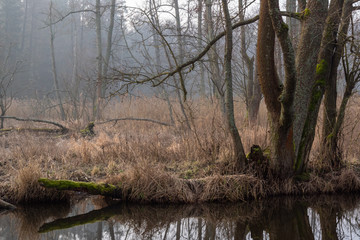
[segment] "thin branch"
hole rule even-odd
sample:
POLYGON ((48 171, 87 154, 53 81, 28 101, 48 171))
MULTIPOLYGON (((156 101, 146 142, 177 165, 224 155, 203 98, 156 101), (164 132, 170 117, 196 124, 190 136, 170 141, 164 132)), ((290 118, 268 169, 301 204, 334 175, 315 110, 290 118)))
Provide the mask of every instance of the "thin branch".
MULTIPOLYGON (((158 76, 166 75, 164 78, 157 83, 153 85, 155 87, 159 85, 165 81, 168 78, 172 76, 178 72, 189 66, 192 66, 190 70, 191 72, 194 67, 194 64, 202 58, 211 48, 214 44, 224 36, 226 32, 224 31, 220 33, 214 38, 214 39, 210 41, 206 47, 195 57, 184 63, 180 65, 174 70, 167 73, 162 73, 158 76)), ((238 22, 232 26, 233 30, 240 27, 244 25, 247 25, 255 22, 259 19, 259 15, 256 15, 256 16, 248 20, 238 22)))
POLYGON ((62 16, 57 20, 46 25, 46 27, 51 26, 49 25, 54 25, 64 20, 69 16, 73 14, 80 13, 88 12, 95 13, 97 13, 94 10, 86 9, 82 10, 79 10, 68 12, 66 15, 62 16))
MULTIPOLYGON (((151 86, 156 87, 163 83, 169 78, 181 71, 185 68, 189 66, 191 66, 188 72, 191 72, 194 68, 195 63, 200 60, 204 57, 214 44, 224 36, 225 36, 225 31, 224 31, 220 33, 210 41, 202 51, 196 56, 186 62, 182 64, 177 66, 174 70, 170 71, 165 71, 151 77, 145 76, 144 74, 138 73, 133 74, 125 73, 115 69, 113 70, 117 72, 121 75, 124 76, 132 76, 136 77, 137 76, 142 76, 146 78, 142 80, 138 80, 130 81, 127 83, 139 84, 143 84, 149 82, 151 82, 160 77, 162 77, 162 78, 151 86)), ((244 21, 240 21, 234 24, 232 27, 233 30, 245 25, 247 25, 255 22, 259 19, 259 15, 256 15, 256 16, 250 19, 244 21)), ((113 80, 117 80, 117 78, 113 78, 113 80)), ((119 79, 123 80, 122 78, 119 79)))
POLYGON ((155 120, 150 119, 140 118, 126 117, 128 118, 124 118, 112 119, 101 122, 96 122, 97 125, 103 124, 111 122, 115 122, 115 124, 119 121, 123 121, 127 120, 134 121, 142 121, 149 122, 165 126, 172 126, 172 124, 167 123, 155 120))

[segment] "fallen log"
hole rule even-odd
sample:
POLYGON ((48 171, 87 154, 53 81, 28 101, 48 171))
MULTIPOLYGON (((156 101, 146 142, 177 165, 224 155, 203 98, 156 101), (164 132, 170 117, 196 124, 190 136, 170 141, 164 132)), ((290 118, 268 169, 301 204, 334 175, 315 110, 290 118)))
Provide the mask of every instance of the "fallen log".
POLYGON ((7 210, 12 209, 14 209, 17 208, 13 205, 0 199, 0 209, 9 209, 7 210))
POLYGON ((121 188, 110 184, 100 183, 100 184, 92 182, 79 182, 68 180, 52 180, 44 178, 41 178, 37 181, 39 182, 41 186, 49 188, 54 188, 58 190, 66 190, 84 192, 94 195, 99 195, 106 196, 114 198, 118 198, 121 199, 122 197, 122 193, 121 188))
POLYGON ((25 118, 21 118, 10 116, 0 116, 0 119, 12 119, 18 121, 22 121, 29 122, 27 121, 34 122, 44 123, 48 124, 53 125, 59 128, 60 128, 61 132, 64 133, 68 132, 69 129, 62 125, 56 122, 45 120, 37 119, 25 118))
POLYGON ((129 178, 126 176, 119 177, 113 184, 88 182, 77 182, 69 180, 53 180, 42 178, 38 180, 41 186, 49 188, 54 188, 58 190, 66 190, 84 192, 94 195, 100 195, 126 201, 138 202, 177 203, 192 203, 212 201, 244 201, 250 198, 257 198, 262 196, 266 193, 263 190, 263 181, 255 177, 242 174, 236 175, 217 176, 195 179, 182 179, 166 174, 157 174, 150 177, 146 177, 142 174, 135 178, 129 178))
POLYGON ((172 126, 172 124, 151 119, 143 118, 125 117, 127 118, 122 118, 112 119, 101 122, 96 122, 97 125, 103 124, 111 122, 116 122, 113 124, 117 124, 118 121, 141 121, 148 122, 165 126, 172 126))

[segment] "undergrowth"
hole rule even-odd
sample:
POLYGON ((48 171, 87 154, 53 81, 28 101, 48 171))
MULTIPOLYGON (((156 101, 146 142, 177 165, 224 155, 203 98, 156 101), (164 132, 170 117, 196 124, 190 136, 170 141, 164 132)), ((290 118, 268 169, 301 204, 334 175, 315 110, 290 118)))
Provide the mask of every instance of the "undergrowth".
MULTIPOLYGON (((354 191, 360 190, 360 181, 357 167, 360 151, 358 147, 360 133, 357 98, 354 98, 349 108, 342 137, 343 156, 346 167, 340 172, 329 175, 316 174, 315 170, 310 174, 309 181, 299 183, 292 179, 280 182, 266 181, 250 171, 243 175, 235 175, 230 138, 226 133, 219 107, 207 100, 192 101, 186 109, 189 120, 190 130, 184 122, 184 117, 174 101, 173 106, 175 121, 174 126, 165 126, 149 122, 133 121, 122 121, 99 124, 95 123, 95 136, 83 136, 80 132, 89 122, 86 116, 79 120, 60 121, 54 111, 45 111, 41 118, 60 122, 73 130, 65 135, 27 132, 8 132, 0 135, 0 198, 9 199, 15 202, 22 202, 66 199, 67 196, 38 187, 37 178, 42 177, 54 179, 67 179, 80 181, 113 182, 119 181, 123 183, 123 188, 132 190, 128 198, 141 201, 153 200, 162 202, 174 199, 185 202, 217 200, 234 201, 280 194, 294 194, 323 192, 354 191), (195 189, 198 185, 188 185, 193 179, 202 179, 201 189, 195 189), (201 196, 194 196, 194 192, 201 192, 201 196)), ((139 98, 135 100, 118 102, 112 100, 103 113, 105 119, 129 117, 144 118, 170 123, 169 112, 166 102, 156 98, 139 98)), ((262 103, 257 123, 248 124, 244 105, 236 101, 236 120, 246 153, 254 143, 265 149, 268 144, 268 130, 265 107, 262 103)), ((16 100, 7 115, 26 117, 32 117, 32 101, 27 102, 16 100)), ((309 169, 315 169, 320 166, 315 157, 321 146, 316 136, 309 169)), ((21 123, 8 119, 5 123, 6 127, 30 127, 39 126, 34 123, 21 123)))

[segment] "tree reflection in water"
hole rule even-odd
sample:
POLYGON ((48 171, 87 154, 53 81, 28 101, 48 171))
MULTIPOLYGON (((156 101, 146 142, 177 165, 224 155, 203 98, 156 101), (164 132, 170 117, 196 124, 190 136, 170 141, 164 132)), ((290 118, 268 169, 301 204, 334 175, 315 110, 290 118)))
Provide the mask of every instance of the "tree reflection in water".
POLYGON ((108 206, 101 198, 94 201, 84 201, 72 207, 67 205, 32 207, 28 206, 0 216, 0 239, 111 239, 194 239, 198 240, 227 239, 269 239, 273 240, 322 239, 328 240, 339 239, 359 239, 360 231, 358 220, 360 198, 355 196, 316 196, 318 197, 294 198, 283 197, 268 200, 226 204, 216 203, 189 205, 158 205, 120 204, 108 206))

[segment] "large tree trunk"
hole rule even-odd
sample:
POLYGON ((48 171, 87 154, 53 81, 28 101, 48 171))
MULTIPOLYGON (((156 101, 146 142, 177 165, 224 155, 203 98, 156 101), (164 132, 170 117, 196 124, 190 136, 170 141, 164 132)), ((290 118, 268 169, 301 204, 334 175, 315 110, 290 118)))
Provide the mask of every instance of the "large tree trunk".
POLYGON ((294 157, 292 118, 293 112, 293 93, 295 89, 295 83, 296 81, 294 65, 294 53, 287 32, 287 28, 284 29, 285 23, 279 20, 281 17, 275 8, 278 3, 265 0, 262 0, 260 7, 260 17, 258 31, 257 54, 257 60, 259 76, 259 80, 265 100, 268 111, 268 116, 270 125, 271 159, 270 165, 275 175, 281 178, 286 177, 292 174, 292 169, 294 157), (274 54, 275 34, 274 29, 276 30, 283 50, 286 74, 285 84, 283 87, 277 76, 274 60, 274 54), (270 17, 269 8, 269 3, 272 3, 272 17, 270 17))
MULTIPOLYGON (((296 68, 298 81, 295 96, 294 109, 296 113, 294 124, 294 135, 295 153, 297 157, 298 166, 296 166, 296 170, 303 171, 303 160, 301 154, 299 151, 300 141, 304 131, 305 121, 307 117, 310 100, 310 96, 312 95, 312 88, 314 81, 317 59, 325 20, 327 13, 327 0, 309 0, 307 4, 305 13, 302 22, 300 39, 297 47, 296 64, 296 68)), ((317 119, 317 113, 315 118, 317 119)))
POLYGON ((356 83, 346 78, 346 87, 338 115, 336 106, 337 96, 337 72, 339 63, 342 56, 345 43, 352 12, 352 2, 348 0, 345 0, 343 4, 342 11, 337 14, 339 19, 341 19, 338 36, 335 40, 335 44, 332 59, 332 63, 329 76, 325 85, 323 120, 322 139, 324 146, 322 156, 324 163, 332 168, 341 168, 341 158, 337 143, 338 141, 338 137, 344 118, 346 106, 349 99, 355 86, 356 83), (339 16, 341 12, 341 17, 339 16))
POLYGON ((337 71, 337 69, 340 59, 337 55, 336 51, 337 47, 341 48, 341 52, 343 47, 339 47, 344 43, 347 32, 347 26, 345 31, 340 34, 337 34, 342 16, 343 0, 333 0, 330 4, 329 13, 326 19, 326 23, 323 32, 316 68, 316 73, 312 85, 310 98, 310 102, 308 105, 307 116, 304 120, 302 127, 302 133, 298 147, 297 159, 295 166, 297 172, 301 172, 304 171, 309 158, 311 147, 314 139, 317 120, 319 110, 322 98, 324 93, 327 89, 329 95, 325 101, 325 105, 328 105, 328 112, 331 116, 330 122, 324 119, 326 125, 330 126, 334 123, 333 117, 334 105, 337 106, 333 99, 336 92, 336 80, 332 79, 332 71, 337 71))

